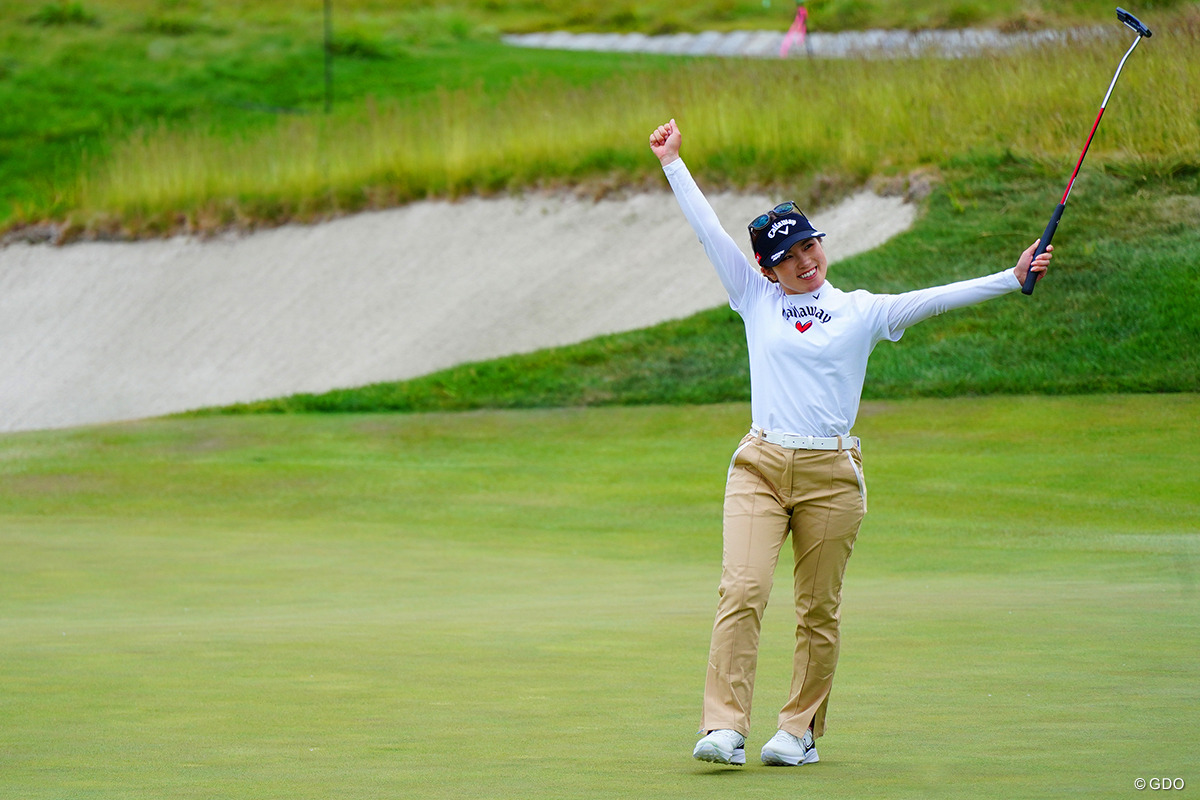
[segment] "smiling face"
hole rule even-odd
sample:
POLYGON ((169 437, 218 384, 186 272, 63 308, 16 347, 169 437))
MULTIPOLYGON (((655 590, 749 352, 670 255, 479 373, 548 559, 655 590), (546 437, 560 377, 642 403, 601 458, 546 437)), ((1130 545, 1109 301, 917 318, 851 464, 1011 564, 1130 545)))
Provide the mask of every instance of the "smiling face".
POLYGON ((827 258, 820 239, 813 237, 794 244, 774 268, 762 267, 762 273, 770 280, 779 284, 786 294, 792 295, 809 293, 818 290, 825 281, 828 267, 827 258))

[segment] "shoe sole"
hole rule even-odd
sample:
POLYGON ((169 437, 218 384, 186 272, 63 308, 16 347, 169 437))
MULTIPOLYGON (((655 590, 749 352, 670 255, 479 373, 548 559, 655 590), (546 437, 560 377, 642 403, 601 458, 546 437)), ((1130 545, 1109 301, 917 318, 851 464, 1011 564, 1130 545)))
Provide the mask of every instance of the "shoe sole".
POLYGON ((797 757, 780 754, 768 749, 764 749, 761 754, 762 764, 769 766, 794 766, 819 762, 819 757, 814 747, 805 753, 802 757, 797 757))
POLYGON ((694 758, 701 761, 712 763, 736 766, 741 766, 745 764, 745 753, 744 749, 735 749, 730 757, 713 746, 706 744, 702 744, 696 748, 693 754, 694 758))

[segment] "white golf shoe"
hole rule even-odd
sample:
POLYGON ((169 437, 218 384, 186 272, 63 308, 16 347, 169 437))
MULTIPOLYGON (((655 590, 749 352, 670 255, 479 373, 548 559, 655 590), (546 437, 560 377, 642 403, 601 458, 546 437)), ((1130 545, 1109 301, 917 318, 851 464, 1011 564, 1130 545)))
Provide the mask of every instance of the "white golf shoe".
POLYGON ((792 766, 811 763, 819 761, 811 730, 805 732, 804 737, 798 737, 780 729, 762 748, 761 757, 763 764, 771 766, 792 766))
POLYGON ((732 729, 720 729, 712 731, 698 742, 693 753, 694 758, 703 761, 714 763, 732 765, 745 765, 745 737, 732 729))

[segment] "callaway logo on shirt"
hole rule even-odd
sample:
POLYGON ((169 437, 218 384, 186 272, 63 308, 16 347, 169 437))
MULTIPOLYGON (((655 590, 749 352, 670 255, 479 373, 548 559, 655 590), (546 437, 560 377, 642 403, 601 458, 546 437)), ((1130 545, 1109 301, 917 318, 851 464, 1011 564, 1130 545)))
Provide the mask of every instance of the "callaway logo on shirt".
POLYGON ((823 323, 831 322, 832 318, 829 313, 816 306, 795 307, 788 304, 783 309, 783 317, 785 321, 792 322, 800 333, 806 332, 812 325, 814 319, 823 323), (805 318, 812 318, 805 321, 801 321, 805 318))
POLYGON ((829 323, 832 319, 830 314, 816 306, 811 306, 797 307, 786 305, 783 310, 783 316, 785 320, 790 321, 795 318, 813 317, 824 323, 829 323))

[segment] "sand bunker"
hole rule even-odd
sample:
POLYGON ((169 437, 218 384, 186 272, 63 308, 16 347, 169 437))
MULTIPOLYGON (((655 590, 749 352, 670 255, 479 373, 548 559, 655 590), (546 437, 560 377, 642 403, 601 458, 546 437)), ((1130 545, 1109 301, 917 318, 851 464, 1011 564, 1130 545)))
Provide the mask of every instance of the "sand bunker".
MULTIPOLYGON (((63 246, 14 244, 0 250, 0 431, 42 429, 134 419, 197 408, 414 377, 456 364, 561 345, 685 316, 726 302, 722 288, 669 192, 598 201, 541 196, 420 203, 389 211, 366 213, 310 227, 294 226, 213 240, 186 238, 130 243, 82 243, 63 246)), ((863 193, 812 215, 825 232, 831 262, 876 246, 912 225, 916 209, 900 200, 863 193)), ((775 201, 764 196, 720 193, 709 198, 731 232, 775 201)))

